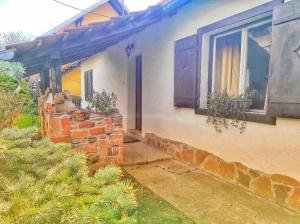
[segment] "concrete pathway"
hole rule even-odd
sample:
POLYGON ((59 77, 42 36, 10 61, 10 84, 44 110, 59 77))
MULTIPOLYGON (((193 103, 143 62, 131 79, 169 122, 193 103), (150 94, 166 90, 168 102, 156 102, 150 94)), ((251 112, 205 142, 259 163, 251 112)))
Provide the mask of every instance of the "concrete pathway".
POLYGON ((223 182, 198 170, 188 166, 176 160, 165 160, 148 164, 125 167, 128 173, 132 176, 139 182, 170 203, 175 207, 181 211, 187 216, 193 219, 196 223, 203 224, 300 224, 300 216, 288 210, 282 208, 273 203, 261 198, 255 196, 235 186, 223 182))
POLYGON ((131 143, 125 144, 125 160, 124 164, 125 166, 132 165, 144 164, 158 161, 167 160, 171 159, 173 157, 165 153, 142 142, 137 142, 135 143, 131 143))

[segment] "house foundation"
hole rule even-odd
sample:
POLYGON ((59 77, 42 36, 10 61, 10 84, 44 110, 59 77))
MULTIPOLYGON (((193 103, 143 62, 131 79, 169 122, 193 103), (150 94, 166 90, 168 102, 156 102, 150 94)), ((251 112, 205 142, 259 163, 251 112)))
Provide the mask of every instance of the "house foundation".
POLYGON ((154 134, 147 133, 145 137, 147 143, 152 146, 160 149, 170 154, 175 158, 184 162, 190 165, 198 167, 203 170, 225 181, 241 187, 255 194, 275 202, 285 207, 300 213, 300 182, 293 178, 279 174, 267 174, 263 172, 252 169, 238 162, 227 162, 220 158, 204 150, 194 148, 186 144, 159 137, 154 134))

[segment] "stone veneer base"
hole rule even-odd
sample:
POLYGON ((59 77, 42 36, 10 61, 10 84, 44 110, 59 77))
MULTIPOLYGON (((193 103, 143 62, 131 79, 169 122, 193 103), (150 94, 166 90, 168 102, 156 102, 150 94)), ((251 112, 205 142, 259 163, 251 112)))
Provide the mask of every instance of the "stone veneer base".
POLYGON ((253 193, 275 202, 300 214, 300 182, 293 178, 279 174, 267 174, 263 172, 252 169, 238 162, 229 163, 218 157, 204 150, 200 150, 183 143, 161 138, 155 135, 156 134, 147 133, 144 138, 148 144, 152 146, 160 149, 170 154, 175 158, 188 164, 196 166, 205 171, 225 181, 243 188, 253 193))

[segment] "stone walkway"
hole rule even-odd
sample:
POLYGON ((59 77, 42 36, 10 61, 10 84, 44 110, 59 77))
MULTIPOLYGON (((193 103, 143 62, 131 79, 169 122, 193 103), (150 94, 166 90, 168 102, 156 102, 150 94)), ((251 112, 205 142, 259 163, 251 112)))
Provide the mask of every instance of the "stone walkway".
POLYGON ((124 153, 125 159, 124 164, 125 166, 132 165, 137 165, 149 163, 158 161, 167 160, 171 159, 173 157, 169 155, 150 146, 142 142, 135 142, 137 143, 133 143, 125 144, 125 155, 124 153))
MULTIPOLYGON (((170 203, 175 207, 181 211, 187 216, 193 219, 195 223, 204 224, 300 224, 300 216, 288 210, 282 208, 273 203, 261 198, 255 196, 235 186, 223 182, 215 178, 200 171, 175 160, 170 159, 142 165, 125 166, 126 171, 139 182, 170 203)), ((143 143, 140 144, 141 150, 145 150, 143 143)))

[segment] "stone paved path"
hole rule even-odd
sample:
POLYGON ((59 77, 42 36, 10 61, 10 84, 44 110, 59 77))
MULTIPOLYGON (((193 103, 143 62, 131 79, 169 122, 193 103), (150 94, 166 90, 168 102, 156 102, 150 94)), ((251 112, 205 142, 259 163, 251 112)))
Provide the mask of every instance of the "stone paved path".
POLYGON ((167 154, 152 147, 142 142, 135 142, 137 143, 133 143, 125 144, 125 160, 124 165, 136 165, 154 162, 158 161, 167 160, 172 158, 172 156, 167 154))
POLYGON ((259 198, 235 186, 220 181, 211 176, 207 175, 201 171, 188 166, 178 161, 169 160, 154 162, 149 164, 129 166, 125 167, 128 173, 132 176, 139 182, 170 203, 189 217, 193 219, 196 223, 203 224, 300 224, 300 216, 288 210, 282 208, 273 203, 261 198, 259 198))

